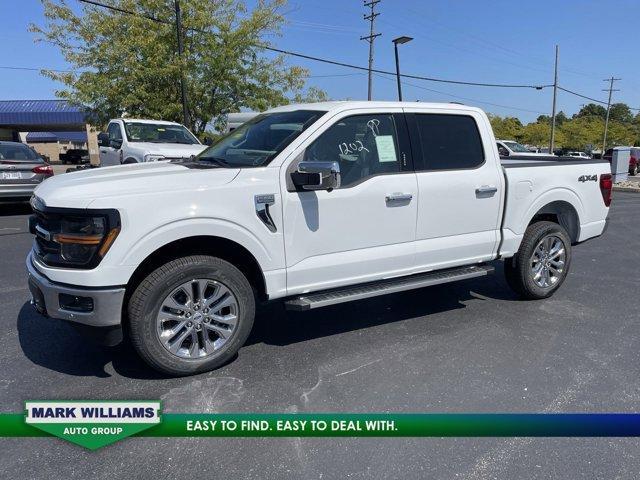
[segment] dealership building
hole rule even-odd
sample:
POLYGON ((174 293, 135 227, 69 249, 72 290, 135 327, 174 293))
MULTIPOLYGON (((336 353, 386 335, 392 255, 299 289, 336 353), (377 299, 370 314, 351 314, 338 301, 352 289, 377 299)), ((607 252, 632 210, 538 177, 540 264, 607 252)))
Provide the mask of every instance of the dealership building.
POLYGON ((80 106, 74 105, 65 100, 0 100, 0 140, 16 141, 27 143, 54 162, 58 160, 59 154, 73 148, 80 148, 89 150, 91 163, 98 164, 97 129, 90 124, 90 112, 80 106))

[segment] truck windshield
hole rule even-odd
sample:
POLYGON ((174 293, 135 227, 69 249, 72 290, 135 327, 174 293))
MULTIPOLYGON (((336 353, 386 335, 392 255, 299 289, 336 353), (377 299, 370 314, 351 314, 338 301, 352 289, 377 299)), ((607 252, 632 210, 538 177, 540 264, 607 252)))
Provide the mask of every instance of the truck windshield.
POLYGON ((128 141, 133 142, 167 143, 190 144, 198 144, 200 143, 193 134, 187 130, 184 126, 180 125, 164 124, 158 124, 143 122, 124 122, 126 132, 128 141))
POLYGON ((512 151, 522 153, 531 153, 526 147, 516 142, 511 141, 508 141, 504 142, 512 151))
POLYGON ((310 110, 285 111, 258 115, 223 137, 196 157, 196 161, 214 163, 220 166, 237 167, 253 167, 266 165, 307 128, 327 112, 323 111, 310 110))

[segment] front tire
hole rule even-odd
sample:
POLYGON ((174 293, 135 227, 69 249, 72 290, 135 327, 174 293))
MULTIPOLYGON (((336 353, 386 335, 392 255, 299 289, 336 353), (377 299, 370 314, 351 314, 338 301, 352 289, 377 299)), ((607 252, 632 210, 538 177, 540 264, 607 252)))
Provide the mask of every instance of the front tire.
POLYGON ((229 263, 219 258, 201 255, 194 255, 173 260, 151 272, 137 287, 129 300, 128 309, 131 340, 138 354, 153 368, 169 375, 182 376, 213 370, 229 361, 245 342, 251 331, 255 314, 255 300, 252 287, 242 272, 229 263))
POLYGON ((565 279, 569 270, 571 258, 571 241, 565 229, 554 222, 542 221, 530 225, 525 232, 521 245, 516 255, 510 259, 505 260, 504 266, 507 283, 518 295, 525 299, 541 299, 549 297, 561 286, 565 279))

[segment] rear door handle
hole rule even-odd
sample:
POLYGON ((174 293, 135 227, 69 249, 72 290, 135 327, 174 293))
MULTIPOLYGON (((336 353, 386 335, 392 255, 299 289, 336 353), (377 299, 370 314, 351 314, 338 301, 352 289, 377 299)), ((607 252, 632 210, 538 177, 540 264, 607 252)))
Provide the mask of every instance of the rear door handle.
POLYGON ((481 187, 475 189, 476 195, 492 195, 496 193, 498 189, 494 186, 481 186, 481 187))
POLYGON ((412 200, 413 196, 411 193, 392 193, 394 194, 390 194, 386 195, 385 200, 387 203, 391 202, 408 201, 412 200))

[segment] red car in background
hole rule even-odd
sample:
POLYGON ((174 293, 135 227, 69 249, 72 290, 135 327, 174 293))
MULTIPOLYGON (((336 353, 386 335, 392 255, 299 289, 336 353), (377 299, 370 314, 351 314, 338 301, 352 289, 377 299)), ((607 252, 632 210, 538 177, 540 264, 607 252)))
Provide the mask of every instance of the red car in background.
MULTIPOLYGON (((631 147, 630 152, 629 171, 629 175, 633 176, 637 175, 638 171, 640 168, 640 147, 631 147)), ((610 163, 612 162, 613 148, 609 149, 608 148, 602 158, 606 160, 610 163)))

